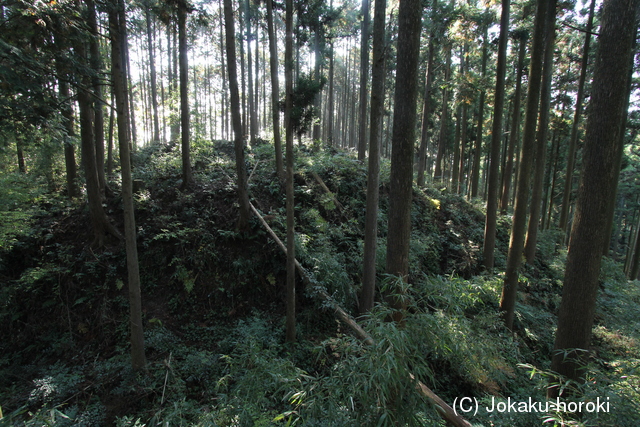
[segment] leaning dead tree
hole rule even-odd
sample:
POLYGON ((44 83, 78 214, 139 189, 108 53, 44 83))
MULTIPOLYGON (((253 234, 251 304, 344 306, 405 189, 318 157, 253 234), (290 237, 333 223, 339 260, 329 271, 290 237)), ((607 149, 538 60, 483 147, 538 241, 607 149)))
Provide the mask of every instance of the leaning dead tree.
MULTIPOLYGON (((450 425, 457 427, 471 427, 471 424, 463 418, 456 414, 452 407, 450 406, 421 381, 417 381, 416 385, 416 389, 434 405, 439 415, 450 425)), ((373 338, 328 294, 322 289, 316 288, 315 294, 331 307, 336 317, 350 327, 354 334, 365 344, 370 346, 374 344, 373 338)), ((284 244, 252 204, 250 206, 252 211, 260 221, 263 226, 284 253, 287 254, 287 250, 284 244)), ((306 287, 314 286, 312 279, 299 262, 295 259, 295 266, 306 287)), ((411 374, 411 378, 415 381, 415 377, 411 374)))

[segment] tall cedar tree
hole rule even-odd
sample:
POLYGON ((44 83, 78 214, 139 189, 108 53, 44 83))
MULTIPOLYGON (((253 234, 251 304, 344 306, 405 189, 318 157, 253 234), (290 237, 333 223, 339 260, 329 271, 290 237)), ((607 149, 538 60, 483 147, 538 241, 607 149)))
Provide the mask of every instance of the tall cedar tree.
POLYGON ((239 211, 238 230, 244 230, 247 228, 250 215, 250 209, 247 188, 247 181, 245 167, 243 132, 241 120, 241 110, 238 84, 236 58, 235 31, 232 5, 230 0, 224 0, 224 11, 226 42, 228 75, 229 80, 232 122, 234 133, 234 145, 236 160, 237 184, 239 207, 239 211))
POLYGON ((486 269, 492 269, 494 264, 494 255, 498 201, 499 171, 499 160, 502 137, 502 125, 505 91, 506 59, 506 55, 509 27, 510 0, 502 0, 502 10, 500 24, 500 31, 494 109, 494 117, 493 121, 489 163, 489 179, 487 197, 487 210, 485 226, 483 251, 484 265, 486 269))
POLYGON ((525 232, 531 167, 535 143, 536 129, 543 59, 546 10, 555 8, 555 0, 538 0, 535 20, 526 110, 522 146, 520 156, 517 190, 506 269, 500 304, 500 310, 505 323, 508 329, 513 330, 514 311, 518 285, 519 271, 521 263, 525 232))
POLYGON ((188 89, 188 60, 187 33, 186 25, 187 7, 186 0, 178 0, 178 37, 179 41, 180 97, 181 134, 182 152, 182 188, 188 188, 192 182, 192 173, 190 157, 190 119, 188 89))
MULTIPOLYGON (((323 49, 321 49, 321 44, 324 45, 324 28, 320 21, 320 10, 315 14, 314 21, 314 54, 315 58, 314 63, 314 79, 317 83, 321 81, 321 69, 324 61, 323 54, 323 49)), ((318 120, 315 120, 312 129, 312 137, 313 141, 319 141, 321 137, 320 132, 320 121, 318 116, 318 120)), ((322 95, 320 91, 318 91, 315 96, 314 103, 314 108, 318 115, 319 116, 322 110, 322 95)))
POLYGON ((574 115, 568 151, 566 173, 559 223, 559 227, 565 232, 567 228, 571 196, 573 185, 573 171, 575 162, 579 125, 582 115, 584 92, 588 63, 590 47, 591 35, 595 5, 596 1, 592 0, 590 8, 588 21, 585 33, 585 40, 582 54, 581 69, 578 86, 578 90, 574 115))
MULTIPOLYGON (((605 238, 602 249, 602 256, 608 256, 610 248, 612 236, 614 232, 614 223, 616 203, 609 203, 607 214, 607 221, 605 231, 605 238)), ((619 135, 620 140, 617 149, 617 156, 615 176, 619 175, 622 164, 623 157, 625 132, 621 132, 619 135)), ((628 89, 628 94, 625 100, 624 111, 628 111, 630 100, 632 80, 632 76, 631 72, 627 79, 628 89)), ((614 180, 610 191, 613 196, 612 201, 618 200, 617 195, 619 180, 614 180)), ((625 129, 627 121, 627 116, 625 113, 622 124, 622 129, 625 129)), ((635 53, 635 44, 634 42, 633 49, 635 53)), ((632 56, 631 61, 635 60, 632 56)), ((633 40, 635 41, 636 37, 634 36, 633 40)), ((613 243, 617 244, 617 240, 613 243)))
POLYGON ((144 351, 144 337, 142 319, 140 279, 136 239, 136 231, 133 202, 130 149, 130 140, 126 115, 127 106, 125 95, 125 78, 123 67, 123 51, 122 47, 125 42, 122 36, 122 30, 126 24, 123 0, 116 0, 109 14, 109 23, 111 42, 112 81, 116 104, 118 128, 118 136, 120 155, 122 179, 122 194, 125 228, 125 241, 127 264, 130 313, 130 331, 132 368, 137 371, 146 369, 146 359, 144 351))
POLYGON ((363 264, 363 287, 359 309, 361 313, 373 309, 375 295, 376 273, 376 259, 377 237, 379 192, 379 163, 381 136, 384 109, 385 37, 385 18, 386 0, 376 0, 374 8, 373 52, 371 100, 371 109, 368 168, 366 206, 364 251, 363 264))
POLYGON ((417 176, 417 185, 422 188, 425 183, 426 155, 427 147, 429 136, 429 120, 432 108, 431 95, 433 83, 435 51, 436 29, 436 21, 435 16, 438 6, 438 0, 433 0, 432 9, 431 29, 429 35, 427 60, 424 95, 421 126, 421 138, 418 155, 417 176))
POLYGON ((293 0, 286 0, 285 25, 285 125, 286 157, 286 206, 287 218, 286 222, 287 234, 287 255, 286 268, 287 272, 286 287, 286 341, 294 342, 296 338, 296 326, 295 313, 296 303, 295 280, 295 244, 294 227, 295 223, 294 210, 293 171, 294 166, 293 151, 293 123, 292 119, 293 93, 293 0))
MULTIPOLYGON (((422 7, 420 0, 404 0, 400 3, 398 20, 397 63, 392 142, 392 153, 391 162, 388 231, 386 257, 386 272, 408 282, 409 250, 411 227, 412 187, 413 179, 413 158, 416 118, 418 68, 422 7)), ((391 303, 394 308, 401 310, 405 305, 401 296, 402 289, 392 289, 391 303)), ((399 311, 394 320, 401 321, 403 316, 399 311)))
POLYGON ((368 96, 367 90, 369 67, 369 27, 370 23, 369 0, 362 0, 361 48, 360 53, 360 76, 359 99, 360 114, 358 146, 358 160, 364 160, 366 152, 366 141, 367 119, 366 114, 367 110, 368 96))
POLYGON ((547 15, 544 61, 544 73, 542 79, 539 120, 538 124, 536 149, 535 158, 535 166, 531 196, 529 221, 527 231, 524 251, 526 260, 528 264, 533 264, 535 257, 537 242, 537 236, 539 227, 546 160, 546 154, 547 138, 549 123, 549 113, 551 101, 551 86, 553 74, 553 65, 555 42, 555 29, 556 13, 555 8, 548 10, 547 15))
POLYGON ((279 102, 279 88, 278 65, 277 42, 273 19, 273 0, 267 0, 266 4, 267 12, 268 35, 269 39, 270 66, 271 84, 272 90, 271 94, 272 98, 272 104, 271 108, 274 140, 276 167, 276 172, 280 180, 284 182, 284 172, 280 126, 280 110, 278 106, 279 102))
MULTIPOLYGON (((251 41, 253 37, 251 29, 251 12, 249 0, 245 0, 245 20, 247 47, 246 46, 247 58, 248 98, 249 98, 248 106, 249 112, 249 140, 251 144, 254 144, 258 133, 257 116, 257 105, 256 107, 254 92, 253 59, 251 47, 251 41)), ((257 63, 257 50, 255 53, 257 63)), ((258 78, 256 74, 255 79, 258 78)))
MULTIPOLYGON (((104 244, 105 233, 108 232, 120 239, 122 237, 115 227, 110 223, 103 208, 98 173, 96 158, 96 148, 95 146, 92 101, 89 89, 91 86, 91 78, 86 74, 80 79, 83 87, 78 90, 77 99, 80 119, 82 164, 84 168, 88 203, 94 238, 92 245, 100 247, 104 244)), ((83 42, 78 42, 75 49, 78 58, 82 61, 88 63, 85 46, 83 42)))
MULTIPOLYGON (((476 139, 475 144, 471 178, 471 189, 470 193, 472 198, 478 197, 480 177, 481 157, 482 147, 485 99, 486 95, 486 90, 481 88, 478 104, 478 118, 476 139)), ((483 48, 481 72, 483 81, 485 79, 488 59, 488 25, 485 21, 483 24, 483 48)))
POLYGON ((149 1, 145 5, 145 17, 149 58, 150 79, 151 91, 151 101, 153 113, 153 141, 156 142, 160 141, 160 132, 157 99, 158 99, 157 92, 157 77, 155 61, 155 53, 153 40, 152 21, 151 6, 149 1))
POLYGON ((101 35, 99 31, 97 22, 95 4, 93 0, 85 0, 87 8, 87 22, 92 35, 89 42, 91 67, 94 73, 91 83, 95 97, 93 101, 94 109, 94 123, 95 155, 99 186, 102 195, 107 189, 105 170, 104 123, 104 104, 102 90, 102 82, 100 78, 103 66, 101 57, 99 40, 101 35))
MULTIPOLYGON (((70 95, 67 73, 61 59, 56 59, 56 70, 58 77, 58 90, 62 105, 62 110, 61 114, 66 134, 64 141, 65 169, 66 170, 67 196, 70 198, 78 197, 80 193, 77 183, 77 168, 75 156, 75 148, 70 139, 75 136, 75 128, 73 122, 73 112, 71 104, 69 101, 70 95)), ((55 43, 60 46, 61 51, 66 48, 60 37, 56 35, 55 43)))
MULTIPOLYGON (((571 379, 580 380, 583 376, 584 353, 577 349, 589 349, 593 323, 602 254, 602 244, 605 239, 607 206, 614 202, 610 187, 617 180, 616 167, 618 146, 623 122, 625 101, 628 94, 628 85, 619 83, 627 81, 636 26, 636 17, 640 4, 640 0, 605 0, 603 7, 598 49, 596 56, 589 113, 587 119, 583 163, 584 167, 579 187, 567 258, 562 299, 559 311, 552 370, 571 379)), ((554 397, 560 390, 552 387, 549 392, 554 397)))
POLYGON ((444 54, 446 58, 445 63, 445 70, 444 83, 442 86, 442 111, 440 123, 440 129, 439 133, 438 146, 434 171, 434 180, 444 182, 444 172, 443 165, 445 155, 445 151, 447 143, 449 115, 449 107, 448 103, 449 95, 449 83, 451 76, 452 46, 451 42, 447 42, 444 54))
POLYGON ((501 213, 505 214, 509 205, 511 190, 511 184, 514 166, 514 158, 516 143, 519 134, 520 120, 521 115, 520 111, 522 87, 522 79, 527 42, 526 44, 527 37, 525 32, 519 31, 514 36, 518 41, 519 45, 516 78, 516 84, 513 103, 513 111, 506 157, 507 156, 503 172, 501 200, 500 201, 500 209, 501 213))

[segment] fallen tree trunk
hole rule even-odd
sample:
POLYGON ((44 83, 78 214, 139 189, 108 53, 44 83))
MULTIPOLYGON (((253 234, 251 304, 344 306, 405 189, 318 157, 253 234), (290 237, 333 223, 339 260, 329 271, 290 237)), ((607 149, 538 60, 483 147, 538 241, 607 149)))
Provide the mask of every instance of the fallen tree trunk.
POLYGON ((313 177, 316 181, 327 194, 330 195, 334 203, 341 213, 343 213, 344 209, 344 208, 340 202, 339 202, 335 196, 329 189, 321 178, 315 171, 311 171, 311 173, 313 177))
MULTIPOLYGON (((306 271, 296 259, 295 264, 297 270, 306 286, 316 288, 317 293, 322 299, 330 304, 336 316, 352 329, 355 335, 367 345, 373 345, 374 341, 370 335, 343 309, 323 290, 316 287, 306 271)), ((438 413, 446 422, 455 427, 471 427, 470 423, 458 415, 450 406, 423 383, 418 381, 416 387, 417 390, 433 404, 434 404, 438 413)), ((250 202, 250 208, 283 252, 286 254, 286 247, 257 210, 250 202)), ((411 375, 411 378, 415 380, 415 376, 411 375)))
MULTIPOLYGON (((359 339, 360 339, 368 345, 373 345, 373 340, 363 328, 347 313, 322 289, 316 288, 317 293, 321 298, 329 303, 334 310, 334 314, 351 328, 359 339)), ((286 248, 283 243, 263 218, 254 206, 250 203, 250 208, 258 218, 267 231, 276 242, 283 252, 286 254, 286 248)), ((306 287, 314 287, 314 284, 306 271, 296 259, 295 262, 296 269, 300 275, 306 287)))

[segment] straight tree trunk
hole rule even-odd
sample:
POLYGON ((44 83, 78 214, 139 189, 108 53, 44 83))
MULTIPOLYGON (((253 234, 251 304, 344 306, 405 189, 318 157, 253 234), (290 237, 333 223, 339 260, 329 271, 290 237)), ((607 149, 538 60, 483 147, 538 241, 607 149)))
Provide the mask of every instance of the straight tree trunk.
POLYGON ((92 101, 94 106, 94 120, 95 156, 99 187, 101 193, 103 194, 107 188, 105 169, 104 125, 104 104, 103 99, 102 83, 99 76, 102 71, 103 66, 100 51, 99 40, 100 34, 97 23, 95 4, 93 0, 85 0, 88 11, 88 24, 92 34, 90 41, 90 45, 91 67, 95 74, 91 82, 96 99, 92 101))
POLYGON ((178 90, 178 77, 177 66, 179 61, 178 58, 178 51, 176 25, 174 18, 170 22, 168 28, 168 54, 169 80, 169 88, 171 112, 171 142, 177 142, 180 134, 180 126, 179 113, 176 114, 175 100, 175 95, 178 90))
POLYGON ((109 125, 107 146, 107 175, 109 176, 113 175, 114 164, 113 157, 113 140, 114 132, 115 110, 115 95, 112 89, 111 94, 109 125))
MULTIPOLYGON (((108 232, 121 239, 121 235, 109 221, 103 208, 102 203, 102 198, 97 169, 93 117, 91 94, 87 91, 92 85, 90 77, 86 75, 81 78, 83 87, 79 89, 77 96, 80 120, 82 162, 84 169, 88 203, 94 238, 92 246, 102 247, 104 243, 105 232, 108 232)), ((83 43, 77 43, 75 50, 79 59, 85 63, 89 63, 83 43)))
MULTIPOLYGON (((479 101, 478 116, 477 134, 476 138, 471 180, 471 189, 470 193, 472 199, 478 196, 479 183, 480 179, 480 173, 481 155, 483 134, 484 112, 484 108, 486 92, 483 88, 480 93, 479 101)), ((482 68, 481 67, 482 78, 484 79, 486 75, 486 69, 488 58, 488 28, 485 24, 483 40, 483 45, 482 68)))
POLYGON ((502 10, 501 15, 496 84, 490 153, 489 160, 489 179, 487 197, 486 216, 483 251, 484 265, 487 270, 493 269, 498 201, 499 171, 499 160, 503 131, 502 121, 503 117, 505 90, 506 62, 507 47, 509 26, 510 0, 502 0, 502 10))
POLYGON ((26 173, 26 167, 24 155, 24 151, 22 137, 19 135, 17 135, 16 140, 16 147, 18 163, 18 169, 20 173, 26 173))
POLYGON ((277 40, 273 20, 273 0, 267 0, 266 9, 267 7, 267 16, 269 43, 271 82, 272 89, 271 96, 272 108, 271 108, 275 150, 276 170, 277 175, 281 181, 284 181, 285 174, 284 173, 280 127, 279 90, 277 40))
POLYGON ((457 184, 459 180, 460 155, 461 137, 461 115, 462 107, 458 104, 457 110, 455 114, 455 131, 453 153, 453 159, 451 169, 452 170, 451 177, 451 181, 449 187, 452 192, 457 192, 457 184))
POLYGON ((286 157, 286 180, 287 246, 286 313, 286 342, 292 342, 296 341, 296 321, 295 317, 296 301, 295 278, 295 239, 294 232, 295 222, 294 213, 293 170, 294 166, 293 151, 293 124, 291 118, 293 103, 293 18, 293 0, 286 0, 285 23, 285 125, 286 157))
POLYGON ((460 139, 460 144, 459 167, 458 165, 459 173, 458 182, 454 184, 454 189, 457 194, 461 194, 464 190, 465 179, 465 167, 464 169, 466 154, 467 138, 467 129, 468 105, 464 100, 461 110, 460 139))
POLYGON ((506 326, 509 330, 513 330, 514 312, 518 286, 519 270, 521 262, 524 242, 529 191, 529 185, 533 152, 535 148, 535 134, 537 121, 544 48, 545 17, 551 3, 555 4, 555 0, 538 0, 535 21, 528 90, 522 146, 520 156, 517 189, 505 276, 500 303, 500 310, 506 326))
POLYGON ((451 72, 451 43, 448 43, 445 52, 446 59, 445 70, 445 80, 442 91, 442 113, 440 123, 440 128, 437 153, 434 174, 434 180, 439 181, 444 181, 444 174, 442 164, 444 160, 446 143, 447 141, 449 115, 448 98, 449 93, 448 88, 451 72))
POLYGON ((246 29, 247 51, 248 90, 249 104, 248 103, 249 115, 249 138, 250 144, 254 145, 257 134, 257 111, 255 103, 254 92, 253 60, 251 46, 252 35, 251 30, 251 20, 249 0, 245 0, 245 21, 246 29))
POLYGON ((358 160, 364 160, 366 156, 367 140, 366 141, 367 121, 368 88, 369 60, 369 27, 370 21, 369 4, 369 0, 362 0, 362 13, 360 63, 359 108, 360 106, 359 119, 358 160))
MULTIPOLYGON (((128 37, 126 28, 122 28, 123 35, 123 63, 126 77, 125 79, 126 89, 125 96, 129 107, 127 109, 127 120, 128 120, 131 138, 130 139, 134 153, 137 149, 137 130, 135 116, 135 105, 133 93, 133 86, 131 74, 131 70, 129 50, 128 37)), ((121 13, 125 13, 122 10, 121 13)))
MULTIPOLYGON (((66 72, 58 59, 56 63, 58 77, 58 87, 59 95, 63 104, 61 114, 66 132, 64 139, 64 149, 67 189, 67 196, 70 198, 78 197, 80 193, 77 183, 77 167, 75 157, 75 148, 71 141, 75 136, 75 131, 73 121, 74 116, 70 100, 70 94, 69 85, 66 79, 66 72)), ((57 41, 58 45, 61 42, 57 41)))
MULTIPOLYGON (((227 80, 226 76, 225 55, 225 47, 223 31, 224 27, 223 22, 223 11, 220 15, 220 46, 221 64, 222 86, 222 98, 227 100, 227 80)), ((225 102, 221 102, 222 113, 221 122, 222 140, 228 140, 229 138, 228 128, 229 122, 228 113, 229 109, 227 107, 225 102)))
POLYGON ((238 84, 236 54, 235 33, 233 12, 231 0, 224 0, 224 10, 226 42, 228 74, 230 91, 231 110, 234 133, 234 147, 235 151, 239 209, 238 230, 247 230, 250 214, 250 210, 247 186, 247 181, 245 163, 243 133, 240 110, 240 100, 238 84))
MULTIPOLYGON (((249 131, 248 127, 249 125, 247 118, 246 88, 245 73, 246 66, 245 65, 245 55, 244 42, 241 40, 239 44, 240 58, 240 81, 241 111, 242 123, 243 135, 248 135, 249 131)), ((244 18, 241 6, 238 10, 238 19, 239 27, 241 30, 244 26, 244 18)), ((242 30, 240 32, 242 35, 242 30)), ((244 136, 243 139, 244 142, 244 136)))
POLYGON ((640 231, 640 215, 638 215, 639 222, 636 226, 637 229, 635 241, 633 244, 632 258, 630 263, 628 278, 635 281, 640 273, 640 234, 637 232, 640 231))
POLYGON ((326 138, 327 142, 330 146, 334 146, 334 136, 333 138, 334 130, 334 112, 335 108, 334 95, 334 56, 333 41, 331 41, 330 44, 329 72, 329 83, 328 106, 328 113, 326 116, 326 138))
POLYGON ((376 260, 378 217, 379 187, 379 168, 380 146, 384 107, 385 56, 384 52, 385 44, 385 18, 386 0, 375 0, 374 13, 373 46, 372 81, 371 96, 371 111, 367 184, 367 193, 365 223, 364 255, 363 260, 363 287, 359 310, 362 313, 370 311, 374 306, 376 278, 376 260))
MULTIPOLYGON (((386 272, 397 277, 404 282, 408 282, 409 247, 411 230, 411 219, 413 168, 413 152, 416 121, 417 81, 422 5, 420 0, 404 0, 400 3, 398 21, 399 25, 397 50, 398 58, 396 76, 391 162, 390 183, 388 230, 386 258, 386 272)), ((390 303, 398 311, 393 320, 402 321, 403 316, 402 312, 406 304, 400 295, 404 293, 403 287, 398 287, 392 291, 396 295, 390 295, 390 303)))
MULTIPOLYGON (((603 256, 608 256, 610 248, 611 238, 613 230, 615 211, 615 203, 611 203, 608 207, 607 216, 607 220, 605 232, 605 240, 603 244, 602 251, 603 256)), ((624 114, 623 120, 621 126, 621 130, 617 147, 617 158, 615 175, 618 176, 621 168, 624 149, 625 127, 626 129, 627 114, 624 114)), ((628 90, 623 111, 627 112, 629 108, 630 96, 632 89, 632 72, 630 72, 627 81, 628 90)), ((614 180, 612 185, 611 192, 615 200, 617 196, 618 186, 618 180, 614 180)), ((633 50, 635 53, 635 42, 636 38, 634 34, 633 50)), ((633 70, 633 61, 630 66, 633 70)))
POLYGON ((151 19, 151 14, 150 7, 147 3, 145 11, 147 39, 149 50, 150 83, 151 87, 151 99, 153 114, 153 135, 152 139, 155 143, 160 141, 159 119, 157 104, 157 79, 155 61, 155 57, 151 19))
POLYGON ((549 167, 545 179, 545 193, 543 197, 542 216, 541 228, 544 230, 550 228, 551 215, 553 208, 553 201, 557 175, 559 143, 558 130, 554 130, 551 139, 552 157, 549 162, 549 167))
POLYGON ((517 36, 519 44, 517 69, 516 76, 516 85, 513 103, 513 112, 505 165, 504 169, 500 207, 501 214, 505 214, 509 206, 509 202, 511 194, 511 184, 514 167, 514 159, 516 143, 519 135, 520 121, 520 109, 522 89, 522 79, 524 66, 524 62, 526 50, 526 34, 521 32, 517 36))
POLYGON ((546 163, 546 153, 549 122, 549 114, 551 99, 551 88, 553 73, 553 68, 555 41, 555 24, 556 18, 555 1, 550 6, 546 16, 544 72, 542 82, 539 119, 537 137, 537 143, 535 157, 535 167, 530 206, 529 222, 526 236, 524 252, 527 263, 532 265, 535 258, 538 231, 539 227, 542 198, 544 174, 546 163))
MULTIPOLYGON (((323 61, 320 41, 323 28, 321 23, 317 19, 314 37, 314 55, 315 59, 314 64, 314 78, 316 82, 320 82, 321 78, 321 69, 323 61)), ((312 142, 320 141, 321 136, 320 133, 320 116, 314 120, 312 128, 312 142)), ((314 102, 314 108, 319 116, 321 113, 322 92, 318 92, 315 97, 314 102)))
MULTIPOLYGON (((625 100, 628 95, 628 85, 619 83, 627 81, 631 62, 632 49, 637 22, 636 17, 640 4, 639 0, 605 0, 603 7, 598 49, 595 63, 589 114, 587 120, 583 161, 584 167, 578 192, 568 252, 561 304, 558 315, 558 323, 551 369, 572 380, 584 381, 584 365, 591 339, 602 254, 602 248, 605 238, 608 204, 613 203, 612 185, 618 178, 616 173, 617 151, 623 121, 625 100)), ((553 398, 561 392, 557 387, 550 387, 547 393, 553 398)))
POLYGON ((425 82, 424 98, 423 103, 421 127, 421 136, 418 156, 417 175, 417 185, 422 188, 425 184, 426 155, 429 136, 429 120, 432 113, 432 106, 431 95, 433 83, 434 65, 435 53, 436 27, 434 19, 438 4, 437 3, 438 0, 433 0, 432 11, 432 26, 429 35, 429 45, 427 57, 427 64, 425 82))
POLYGON ((179 51, 180 84, 181 136, 182 160, 182 188, 186 189, 190 187, 192 183, 192 173, 190 157, 190 118, 188 92, 188 68, 186 22, 187 6, 183 0, 178 5, 179 51))
POLYGON ((593 25, 594 10, 596 1, 592 0, 585 35, 585 40, 582 55, 581 69, 578 86, 578 91, 576 105, 567 157, 567 163, 563 199, 560 213, 559 228, 566 232, 569 219, 569 212, 571 196, 573 185, 573 172, 575 161, 578 135, 579 125, 582 115, 584 92, 590 47, 591 33, 593 25))
POLYGON ((125 241, 127 262, 130 314, 130 332, 132 368, 136 371, 146 370, 146 359, 144 349, 144 337, 142 317, 140 279, 136 240, 136 231, 133 200, 130 155, 130 142, 126 112, 127 106, 125 94, 126 90, 123 63, 123 52, 122 47, 124 34, 122 30, 126 25, 126 21, 119 19, 125 17, 123 0, 116 0, 117 10, 109 11, 109 21, 111 44, 112 77, 113 89, 115 95, 118 120, 118 133, 122 179, 122 193, 125 228, 125 241))

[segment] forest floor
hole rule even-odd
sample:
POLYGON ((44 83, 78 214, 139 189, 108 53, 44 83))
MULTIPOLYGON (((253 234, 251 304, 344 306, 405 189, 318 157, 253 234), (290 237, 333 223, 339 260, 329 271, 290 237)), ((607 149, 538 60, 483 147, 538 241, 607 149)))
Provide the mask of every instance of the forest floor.
MULTIPOLYGON (((286 258, 255 217, 248 231, 238 232, 233 148, 227 142, 195 145, 193 159, 195 183, 189 191, 180 191, 180 147, 157 145, 135 153, 134 176, 142 186, 135 198, 148 372, 135 374, 130 367, 128 309, 124 244, 114 239, 94 249, 87 204, 42 190, 35 180, 7 172, 0 177, 0 363, 0 425, 235 426, 302 425, 307 426, 444 425, 433 406, 416 393, 412 373, 451 405, 469 396, 479 409, 464 414, 473 425, 498 426, 562 425, 636 426, 640 417, 640 291, 637 282, 628 282, 616 261, 605 258, 586 384, 562 384, 575 389, 573 402, 607 402, 606 410, 592 411, 517 410, 489 411, 495 402, 544 402, 561 291, 565 254, 558 230, 542 231, 535 264, 522 268, 514 334, 504 330, 498 312, 510 223, 508 215, 499 219, 495 273, 483 272, 480 259, 484 225, 483 209, 440 187, 414 188, 409 283, 405 292, 409 307, 403 327, 386 321, 391 309, 380 300, 372 313, 357 319, 376 341, 374 346, 363 346, 316 295, 322 288, 353 316, 357 314, 364 230, 366 167, 349 153, 329 149, 297 151, 295 181, 297 257, 313 278, 312 290, 298 282, 297 343, 284 344, 286 258), (313 175, 317 174, 331 192, 322 189, 313 175)), ((250 199, 276 233, 285 237, 285 194, 275 175, 273 146, 264 143, 248 151, 250 199)), ((387 229, 389 164, 382 162, 378 253, 379 291, 396 279, 383 275, 387 229)), ((116 227, 122 228, 122 205, 117 182, 111 182, 116 195, 104 204, 116 227)))

